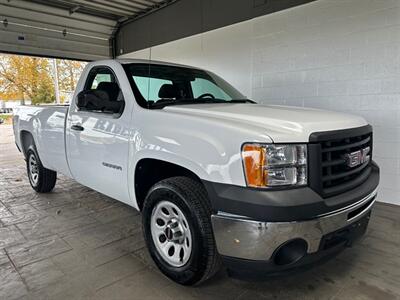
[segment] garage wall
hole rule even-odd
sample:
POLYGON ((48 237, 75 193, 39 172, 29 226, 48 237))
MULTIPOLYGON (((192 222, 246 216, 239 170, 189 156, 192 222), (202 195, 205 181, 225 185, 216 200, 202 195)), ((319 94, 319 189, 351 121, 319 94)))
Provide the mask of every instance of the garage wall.
POLYGON ((281 104, 321 108, 349 112, 363 116, 374 126, 374 157, 381 167, 381 180, 379 200, 400 205, 400 0, 319 0, 308 4, 195 36, 126 55, 124 57, 139 57, 166 60, 194 65, 211 69, 226 78, 248 96, 262 103, 269 104, 281 104))
POLYGON ((118 55, 140 50, 145 48, 190 36, 251 19, 258 16, 272 13, 316 0, 206 0, 187 0, 185 1, 175 1, 169 5, 143 18, 140 18, 130 22, 123 23, 117 32, 115 39, 115 50, 118 55))
POLYGON ((254 20, 253 77, 252 96, 256 99, 271 103, 323 108, 333 110, 349 112, 363 116, 374 126, 374 155, 381 168, 380 200, 400 204, 400 0, 343 0, 339 1, 322 0, 294 9, 290 12, 284 12, 254 20))

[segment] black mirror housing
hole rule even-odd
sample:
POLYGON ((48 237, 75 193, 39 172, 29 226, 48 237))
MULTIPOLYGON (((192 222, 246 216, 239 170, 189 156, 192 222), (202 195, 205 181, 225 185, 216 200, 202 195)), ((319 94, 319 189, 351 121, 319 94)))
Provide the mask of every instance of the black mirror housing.
POLYGON ((79 93, 78 93, 77 97, 77 101, 76 104, 78 108, 83 109, 85 108, 87 104, 86 97, 86 96, 88 92, 87 90, 84 90, 79 93))
POLYGON ((120 113, 123 109, 124 105, 124 101, 110 101, 107 93, 103 91, 99 90, 82 90, 78 95, 76 104, 79 109, 83 110, 103 112, 116 113, 120 113))

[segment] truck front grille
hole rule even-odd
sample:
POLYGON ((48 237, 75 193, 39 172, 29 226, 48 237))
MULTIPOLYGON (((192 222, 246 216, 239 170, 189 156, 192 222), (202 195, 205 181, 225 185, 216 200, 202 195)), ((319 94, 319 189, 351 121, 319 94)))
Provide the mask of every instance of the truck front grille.
POLYGON ((321 132, 315 133, 310 136, 309 154, 310 160, 310 179, 310 186, 322 196, 327 197, 333 196, 349 190, 363 183, 369 176, 371 172, 372 150, 372 130, 371 125, 354 129, 326 132, 321 132), (363 160, 350 167, 349 157, 352 156, 357 158, 360 153, 368 151, 369 148, 369 160, 363 161, 363 160))

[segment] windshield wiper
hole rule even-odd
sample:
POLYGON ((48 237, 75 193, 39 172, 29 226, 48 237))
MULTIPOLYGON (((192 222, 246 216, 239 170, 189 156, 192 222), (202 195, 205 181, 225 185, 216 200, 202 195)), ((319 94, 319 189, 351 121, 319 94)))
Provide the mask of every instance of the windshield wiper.
POLYGON ((229 103, 229 101, 226 101, 222 99, 214 99, 210 98, 204 99, 196 99, 190 98, 188 99, 184 99, 172 100, 174 99, 168 100, 160 100, 151 104, 149 108, 164 108, 165 106, 193 104, 197 104, 218 103, 229 103))
POLYGON ((232 103, 249 103, 256 104, 258 103, 254 101, 249 99, 235 99, 233 100, 227 101, 225 102, 232 103))
POLYGON ((153 109, 161 109, 167 106, 180 105, 200 104, 215 103, 223 103, 227 104, 232 103, 257 103, 253 101, 248 99, 243 99, 227 100, 215 98, 206 98, 198 99, 190 98, 186 98, 184 99, 180 99, 176 100, 172 99, 161 100, 152 103, 148 106, 153 109))

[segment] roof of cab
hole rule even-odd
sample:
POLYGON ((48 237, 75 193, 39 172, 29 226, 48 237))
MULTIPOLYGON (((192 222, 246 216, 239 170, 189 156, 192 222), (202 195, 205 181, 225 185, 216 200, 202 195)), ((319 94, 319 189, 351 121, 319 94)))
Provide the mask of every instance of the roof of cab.
POLYGON ((114 60, 122 64, 142 63, 143 64, 152 64, 163 65, 181 67, 194 69, 198 69, 201 70, 201 68, 196 67, 188 65, 180 64, 169 62, 153 60, 141 59, 116 59, 114 60))

